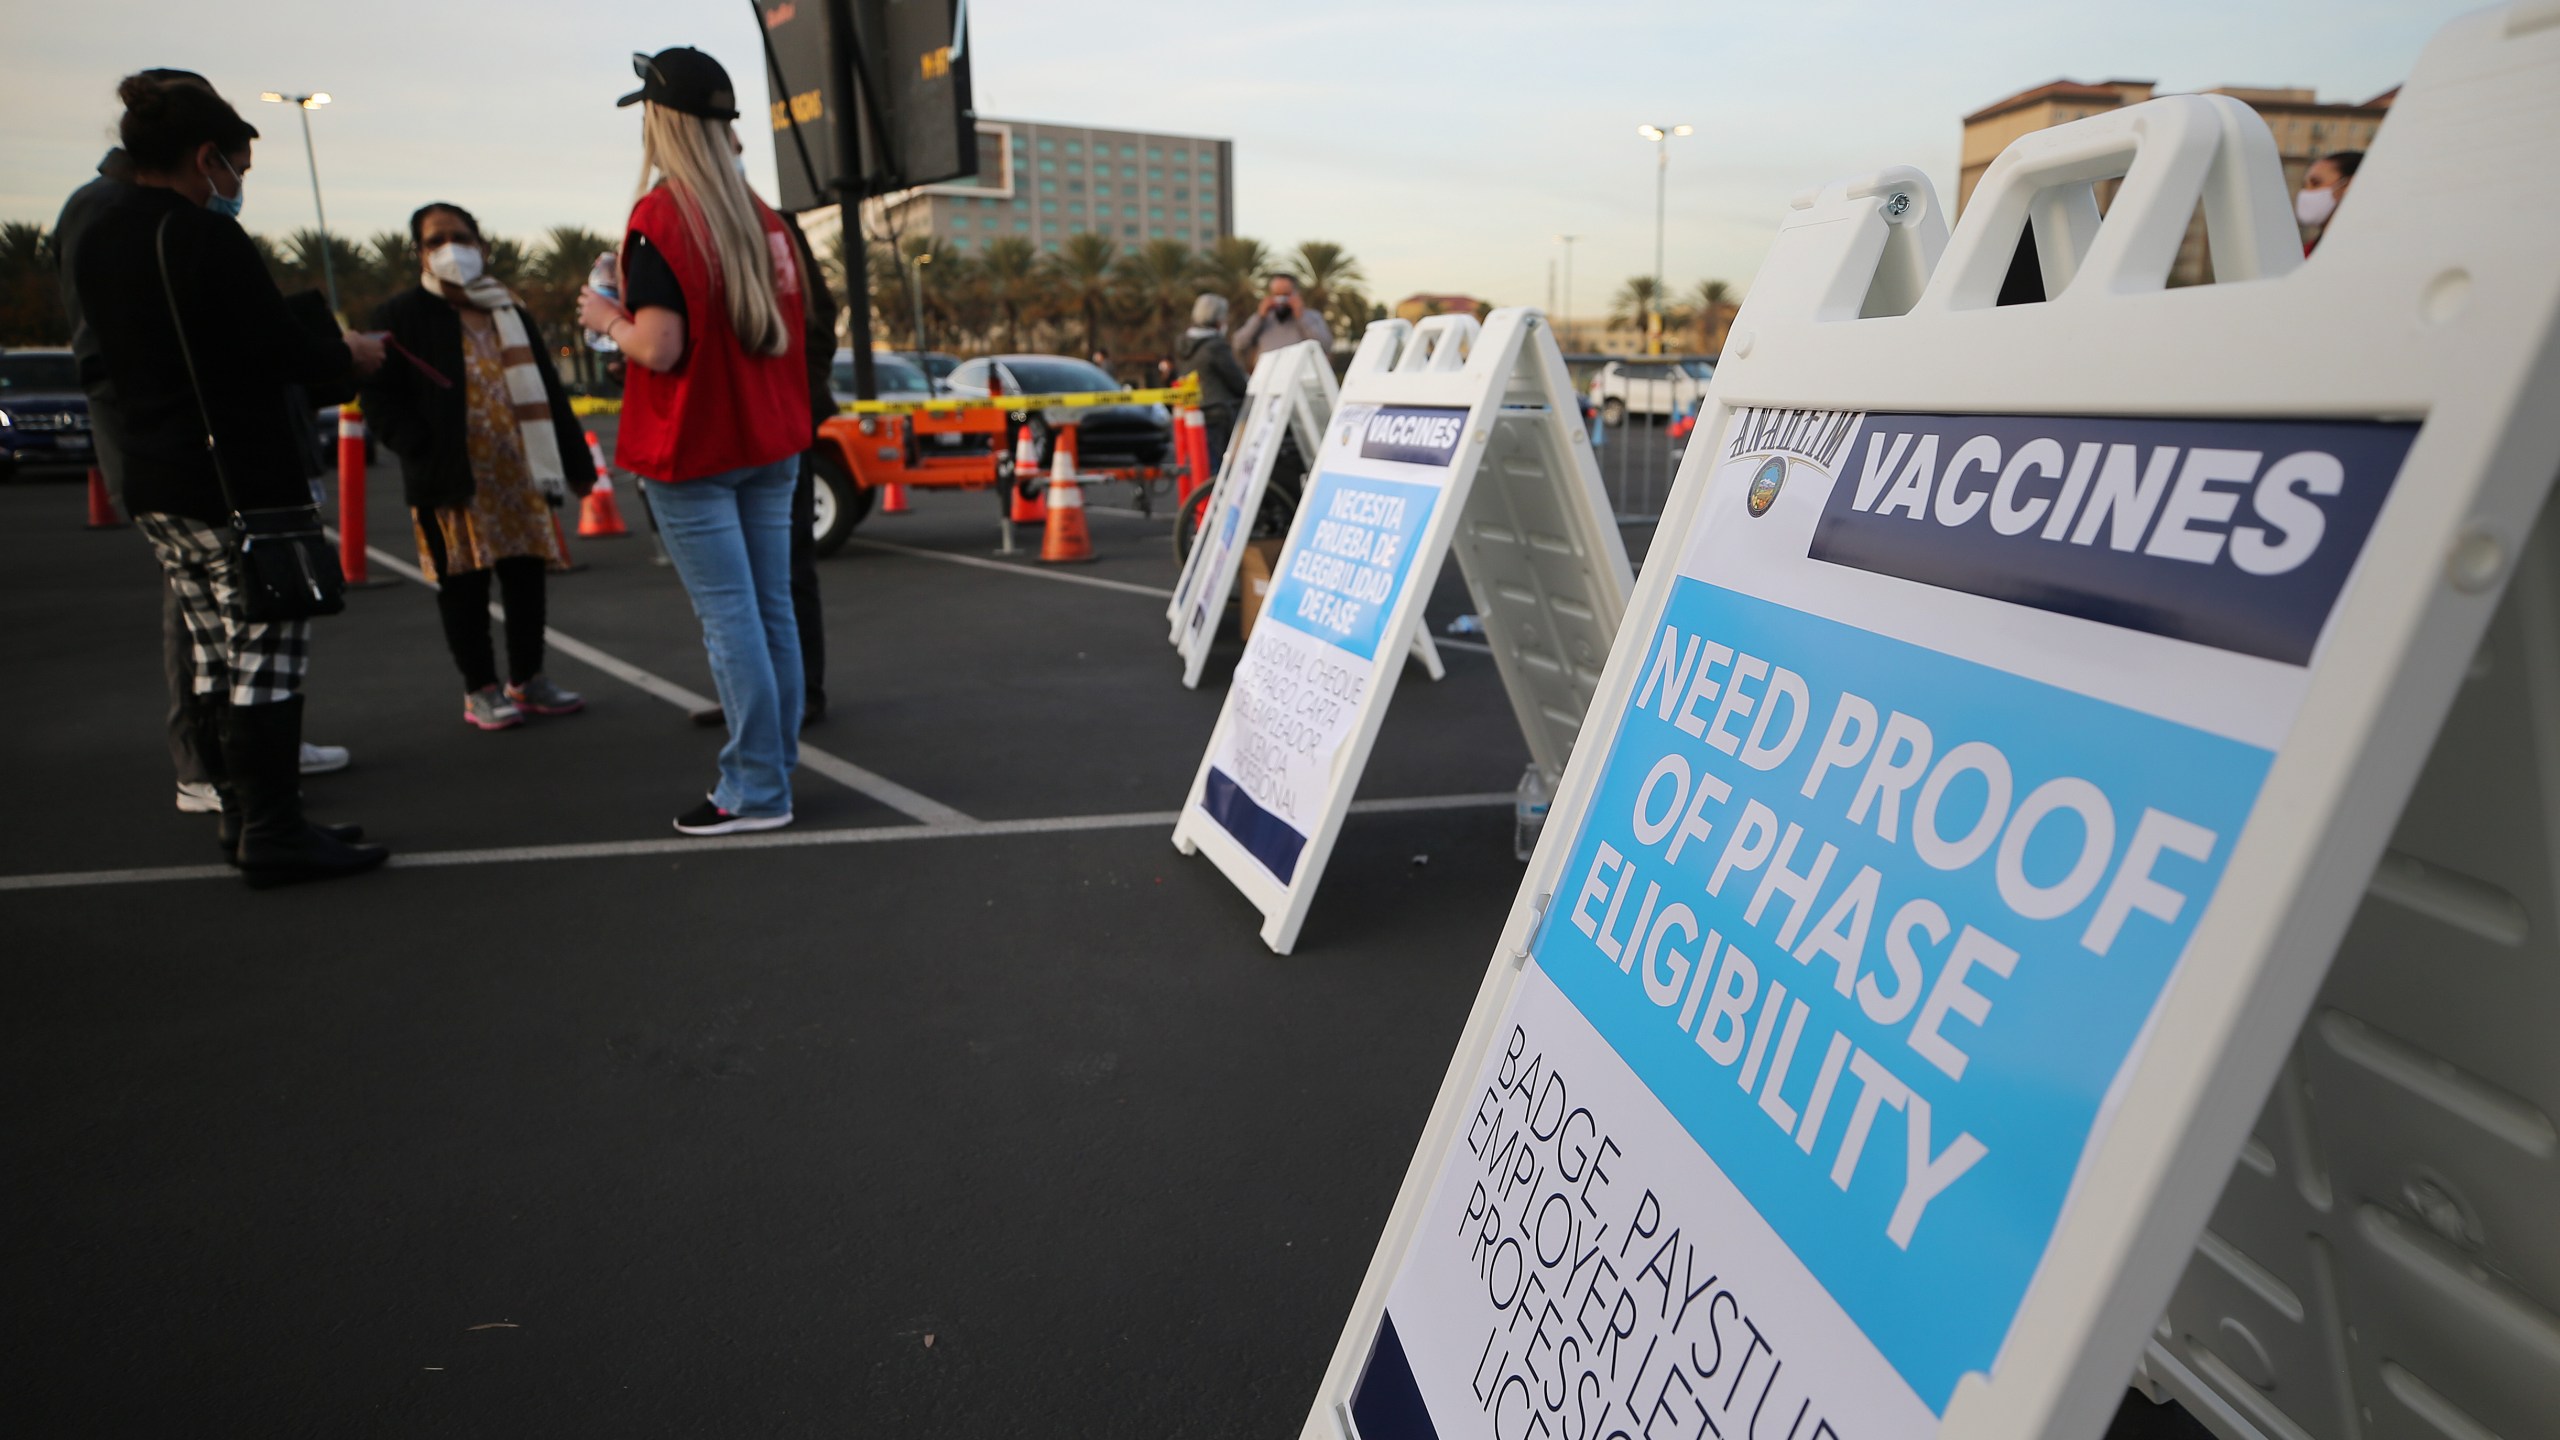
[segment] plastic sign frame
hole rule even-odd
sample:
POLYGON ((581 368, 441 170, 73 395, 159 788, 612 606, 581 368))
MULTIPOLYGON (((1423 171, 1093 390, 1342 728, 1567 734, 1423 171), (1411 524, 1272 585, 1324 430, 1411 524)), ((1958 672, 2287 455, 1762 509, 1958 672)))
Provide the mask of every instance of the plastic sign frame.
MULTIPOLYGON (((2459 18, 2430 43, 2314 260, 2301 260, 2272 139, 2252 112, 2225 97, 2173 97, 2022 137, 1997 159, 1952 238, 1923 174, 1899 167, 1801 196, 1786 217, 1728 347, 1590 716, 1596 740, 1577 749, 1304 1432, 1308 1438, 1491 1435, 1497 1405, 1574 1397, 1592 1314, 1611 1333, 1641 1265, 1674 1307, 1692 1298, 1722 1345, 1712 1389, 1655 1356, 1640 1395, 1594 1391, 1589 1406, 1670 1407, 1685 1433, 1712 1404, 1780 1404, 1760 1433, 2080 1440, 2100 1434, 2186 1264, 2256 1111, 2293 1044, 2560 468, 2560 200, 2477 163, 2475 116, 2560 134, 2560 7, 2546 1, 2459 18), (1671 1113, 1719 1087, 1661 1090, 1583 1010, 1592 982, 1547 971, 1591 913, 1586 840, 1627 820, 1620 750, 1661 722, 1667 682, 1688 679, 1671 712, 1715 727, 1723 704, 1668 642, 1706 595, 1765 635, 1801 630, 1837 673, 1808 707, 1811 752, 1846 688, 1894 693, 1894 665, 1924 662, 1997 694, 2080 701, 2032 742, 2088 746, 2075 716, 2122 717, 2129 736, 2181 710, 2200 750, 2261 752, 2208 874, 2190 870, 2184 934, 2132 1034, 2113 1037, 2101 1094, 2034 1226, 2032 1262, 2002 1296, 1992 1343, 1926 1395, 1841 1295, 1800 1215, 1768 1210, 1753 1125, 1810 1128, 1821 1036, 1808 1029, 1792 1082, 1740 1093, 1756 1112, 1705 1139, 1671 1113), (2340 462, 2341 487, 2277 485, 2298 495, 2386 491, 2315 616, 2307 664, 2284 660, 2297 627, 2270 601, 2231 618, 2267 621, 2253 638, 2167 623, 2202 607, 2102 605, 2131 549, 2174 557, 2200 525, 2192 505, 2253 426, 2272 445, 2361 433, 2407 450, 2340 462), (1967 525, 2031 547, 2046 536, 1988 470, 1928 493, 1956 444, 1923 462, 1922 444, 1977 419, 2096 427, 2068 444, 2142 453, 2169 431, 2208 468, 2191 487, 2156 479, 2142 521, 2098 540, 2071 608, 1994 590, 1999 566, 1921 563, 1967 525), (1538 1188, 1555 1167, 1671 1176, 1652 1216, 1610 1199, 1627 1232, 1584 1252, 1599 1215, 1556 1207, 1560 1265, 1612 1262, 1619 1286, 1520 1309, 1513 1330, 1469 1313, 1463 1347, 1398 1338, 1387 1308, 1398 1287, 1456 1271, 1489 1283, 1505 1240, 1548 1246, 1538 1188), (1572 1067, 1586 1095, 1658 1142, 1646 1159, 1610 1153, 1582 1110, 1536 1120, 1498 1170, 1478 1149, 1538 1117, 1542 1082, 1572 1067), (1362 1393, 1386 1349, 1463 1351, 1458 1374, 1362 1393), (2162 282, 2200 203, 2220 284, 2169 291, 2162 282), (2049 301, 1994 308, 2021 229, 2030 225, 2049 301), (1855 545, 1910 481, 1909 546, 1855 545), (1837 416, 1853 421, 1810 478, 1760 462, 1824 449, 1837 416), (1531 1012, 1565 1019, 1557 1046, 1517 1046, 1531 1012), (1541 1342, 1557 1385, 1509 1385, 1541 1342), (1809 1404, 1816 1388, 1865 1423, 1826 1423, 1809 1404), (1434 1412, 1422 1393, 1473 1384, 1465 1403, 1434 1412), (1675 1206, 1692 1216, 1686 1249, 1661 1235, 1675 1206), (1579 1148, 1536 1156, 1580 1114, 1579 1148), (2102 224, 2093 185, 2125 178, 2102 224), (1739 1319, 1744 1287, 1765 1301, 1747 1335, 1739 1319), (2100 652, 2134 656, 2148 673, 2115 673, 2100 652), (1878 553, 1913 558, 1912 574, 1883 570, 1878 553), (1471 1200, 1490 1221, 1452 1231, 1471 1200)), ((1990 1036, 2008 975, 2030 976, 2035 955, 1989 965, 1938 1017, 1937 1038, 1990 1036)), ((2269 570, 2280 496, 2216 530, 2220 556, 2269 570)), ((1909 1088, 1863 1109, 1870 1157, 1903 1174, 1909 1088)), ((1763 975, 1831 1001, 1831 960, 1801 964, 1751 930, 1763 975)), ((2086 488, 2123 516, 2143 477, 2098 472, 2086 488)), ((1711 821, 1722 853, 1748 824, 1707 806, 1656 835, 1711 821)), ((1785 1070, 1766 1037, 1782 995, 1758 1012, 1748 1066, 1785 1070)), ((1887 1244, 1914 1234, 1889 1188, 1871 1215, 1887 1244)), ((1914 1175, 1952 1152, 1950 1127, 1911 1150, 1914 1175)), ((1856 1116, 1841 1090, 1821 1159, 1856 1116)), ((1932 989, 1954 965, 1934 934, 1932 989)), ((1706 1019, 1679 1040, 1708 1050, 1706 1019)), ((2136 772, 2136 796, 2170 793, 2136 772)))
POLYGON ((1238 564, 1265 497, 1285 437, 1294 437, 1301 455, 1316 455, 1333 414, 1340 389, 1320 344, 1310 340, 1262 355, 1251 377, 1201 526, 1166 610, 1169 637, 1184 660, 1184 687, 1196 689, 1235 583, 1238 564))
POLYGON ((1278 954, 1292 949, 1388 707, 1407 650, 1418 650, 1428 592, 1454 548, 1532 756, 1550 778, 1560 775, 1632 587, 1632 574, 1552 331, 1534 310, 1496 310, 1482 326, 1465 315, 1372 324, 1351 363, 1274 573, 1276 577, 1172 836, 1179 851, 1207 854, 1265 915, 1261 938, 1278 954))

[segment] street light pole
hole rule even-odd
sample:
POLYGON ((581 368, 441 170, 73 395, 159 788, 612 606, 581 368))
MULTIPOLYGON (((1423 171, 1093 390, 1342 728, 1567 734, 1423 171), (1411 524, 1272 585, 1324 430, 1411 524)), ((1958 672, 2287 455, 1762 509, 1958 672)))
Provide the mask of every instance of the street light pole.
POLYGON ((928 394, 938 393, 928 358, 922 295, 923 267, 931 262, 932 256, 929 251, 920 250, 911 257, 909 269, 915 344, 916 365, 926 378, 928 394))
POLYGON ((325 286, 331 311, 340 314, 339 298, 334 278, 334 263, 321 192, 309 119, 310 111, 331 102, 332 97, 326 92, 297 95, 274 92, 262 92, 262 100, 271 103, 289 103, 295 105, 300 113, 318 225, 325 286))
POLYGON ((1560 234, 1555 238, 1564 246, 1563 267, 1563 291, 1560 317, 1568 328, 1565 333, 1570 334, 1570 321, 1572 314, 1572 248, 1579 236, 1571 234, 1560 234))
POLYGON ((1666 127, 1647 124, 1638 127, 1640 135, 1655 142, 1657 147, 1657 206, 1656 249, 1649 330, 1649 353, 1662 354, 1663 321, 1665 200, 1667 185, 1667 140, 1675 136, 1686 136, 1693 133, 1692 125, 1680 124, 1666 127))

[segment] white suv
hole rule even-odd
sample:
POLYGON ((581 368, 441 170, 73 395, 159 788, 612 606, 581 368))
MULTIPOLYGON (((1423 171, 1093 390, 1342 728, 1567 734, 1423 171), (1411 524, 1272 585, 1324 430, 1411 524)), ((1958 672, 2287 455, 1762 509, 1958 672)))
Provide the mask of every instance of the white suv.
POLYGON ((1641 358, 1609 361, 1591 378, 1588 391, 1606 424, 1621 424, 1629 413, 1666 417, 1698 404, 1714 373, 1713 361, 1702 359, 1641 358))

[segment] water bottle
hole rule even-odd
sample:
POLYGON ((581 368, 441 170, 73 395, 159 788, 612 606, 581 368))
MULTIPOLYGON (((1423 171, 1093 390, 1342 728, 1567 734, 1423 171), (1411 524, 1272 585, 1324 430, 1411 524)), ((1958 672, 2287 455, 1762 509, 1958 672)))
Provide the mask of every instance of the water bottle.
POLYGON ((1548 812, 1551 797, 1540 767, 1534 761, 1527 766, 1515 792, 1515 855, 1523 864, 1531 859, 1548 812))
MULTIPOLYGON (((613 252, 606 252, 598 255, 589 273, 586 286, 604 298, 618 302, 620 297, 618 260, 613 252)), ((618 352, 618 345, 603 334, 588 331, 585 341, 591 350, 604 353, 618 352)))

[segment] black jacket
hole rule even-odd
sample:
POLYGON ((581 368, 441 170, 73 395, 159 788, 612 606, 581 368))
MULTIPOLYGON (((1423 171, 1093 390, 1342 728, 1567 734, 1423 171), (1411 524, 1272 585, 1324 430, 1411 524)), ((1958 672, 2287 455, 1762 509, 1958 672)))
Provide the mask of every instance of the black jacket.
POLYGON ((786 223, 801 255, 806 302, 803 320, 813 428, 839 413, 832 382, 839 308, 811 246, 795 219, 786 223))
POLYGON ((1177 370, 1199 375, 1202 409, 1236 410, 1240 405, 1249 381, 1224 333, 1213 330, 1187 332, 1178 344, 1175 360, 1177 370))
MULTIPOLYGON (((367 328, 385 332, 451 383, 439 387, 396 349, 389 348, 383 367, 363 388, 361 400, 370 433, 400 457, 406 503, 413 509, 456 508, 468 505, 477 487, 467 451, 467 385, 461 318, 451 303, 414 286, 379 305, 367 328)), ((572 492, 583 496, 593 486, 594 464, 584 442, 583 429, 556 374, 545 340, 530 314, 520 311, 550 407, 564 475, 572 492)))
POLYGON ((133 513, 165 513, 220 524, 229 514, 206 443, 205 428, 180 350, 155 255, 155 241, 165 218, 169 264, 223 464, 241 509, 310 504, 307 465, 309 411, 296 418, 288 387, 344 385, 352 376, 352 356, 337 335, 318 335, 295 320, 252 241, 235 220, 214 214, 164 187, 112 185, 93 188, 91 210, 63 261, 82 324, 95 346, 96 363, 83 369, 108 391, 122 462, 126 505, 133 513))

